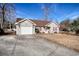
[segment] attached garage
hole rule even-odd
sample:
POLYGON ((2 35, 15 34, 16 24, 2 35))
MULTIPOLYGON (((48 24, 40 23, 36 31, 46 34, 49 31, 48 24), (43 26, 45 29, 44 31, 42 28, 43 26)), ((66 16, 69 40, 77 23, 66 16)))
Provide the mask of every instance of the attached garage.
POLYGON ((21 33, 21 35, 26 34, 35 34, 35 24, 29 20, 23 20, 21 21, 16 23, 16 34, 20 35, 21 33))

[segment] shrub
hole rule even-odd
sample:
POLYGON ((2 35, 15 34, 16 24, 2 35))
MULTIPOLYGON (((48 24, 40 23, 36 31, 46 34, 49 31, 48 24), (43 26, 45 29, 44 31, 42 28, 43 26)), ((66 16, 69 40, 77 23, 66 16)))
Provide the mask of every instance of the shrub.
POLYGON ((76 33, 78 36, 79 32, 79 28, 77 31, 76 29, 76 33))
POLYGON ((50 29, 51 28, 47 26, 46 29, 50 29))
POLYGON ((37 29, 35 29, 36 34, 37 33, 39 33, 41 32, 37 29))
POLYGON ((4 30, 0 28, 0 35, 4 34, 4 30))

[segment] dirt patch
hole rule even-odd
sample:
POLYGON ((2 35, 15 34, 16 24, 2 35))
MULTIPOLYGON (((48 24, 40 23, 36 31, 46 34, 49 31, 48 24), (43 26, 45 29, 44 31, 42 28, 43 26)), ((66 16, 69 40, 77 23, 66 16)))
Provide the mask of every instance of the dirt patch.
POLYGON ((6 32, 4 33, 0 33, 0 36, 9 35, 16 35, 16 33, 14 32, 6 32))
POLYGON ((73 35, 61 34, 42 34, 40 35, 39 33, 39 36, 46 38, 49 40, 50 40, 57 43, 65 46, 69 48, 71 48, 75 50, 79 51, 79 36, 73 35))

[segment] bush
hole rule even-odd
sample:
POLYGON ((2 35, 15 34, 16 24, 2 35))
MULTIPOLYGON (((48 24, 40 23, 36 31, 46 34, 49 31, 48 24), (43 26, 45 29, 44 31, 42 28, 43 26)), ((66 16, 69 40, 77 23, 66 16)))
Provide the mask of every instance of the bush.
POLYGON ((76 29, 76 34, 79 34, 79 28, 77 31, 76 29))
POLYGON ((4 30, 0 28, 0 35, 4 34, 4 30))
POLYGON ((69 30, 65 28, 61 31, 64 31, 69 32, 69 30))
POLYGON ((38 29, 35 29, 35 31, 36 33, 40 33, 38 29))
POLYGON ((46 29, 50 29, 50 27, 46 27, 46 29))

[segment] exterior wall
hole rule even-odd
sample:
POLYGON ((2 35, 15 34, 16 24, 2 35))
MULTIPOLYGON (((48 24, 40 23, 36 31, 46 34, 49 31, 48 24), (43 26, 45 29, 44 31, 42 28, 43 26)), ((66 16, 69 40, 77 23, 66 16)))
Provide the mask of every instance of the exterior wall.
POLYGON ((16 33, 19 34, 23 35, 24 34, 35 34, 35 26, 33 26, 33 24, 27 20, 23 22, 18 24, 17 26, 16 24, 16 29, 17 29, 16 33), (20 25, 19 26, 19 24, 20 24, 20 25))
POLYGON ((35 34, 35 26, 32 26, 32 33, 35 34))
POLYGON ((45 28, 43 27, 34 27, 40 31, 40 33, 47 33, 45 28))
POLYGON ((51 28, 49 29, 44 28, 46 27, 34 27, 38 29, 40 29, 38 30, 42 33, 56 33, 54 32, 59 33, 59 29, 58 25, 52 22, 46 25, 51 28))
POLYGON ((41 27, 34 27, 40 31, 40 33, 48 33, 49 30, 45 29, 47 28, 41 27))
POLYGON ((53 23, 48 24, 47 26, 51 27, 50 28, 49 32, 52 33, 56 33, 54 32, 59 33, 59 29, 58 25, 52 22, 53 23))
POLYGON ((45 30, 42 26, 40 29, 42 29, 40 31, 41 33, 45 32, 45 30))

